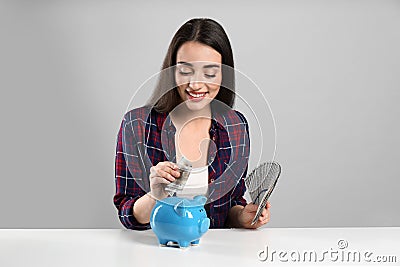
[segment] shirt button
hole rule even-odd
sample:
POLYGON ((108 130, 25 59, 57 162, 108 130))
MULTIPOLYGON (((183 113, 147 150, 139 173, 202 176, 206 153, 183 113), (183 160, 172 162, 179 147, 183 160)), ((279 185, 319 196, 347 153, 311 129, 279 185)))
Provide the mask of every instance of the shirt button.
POLYGON ((210 180, 211 183, 215 181, 214 180, 212 177, 210 180))

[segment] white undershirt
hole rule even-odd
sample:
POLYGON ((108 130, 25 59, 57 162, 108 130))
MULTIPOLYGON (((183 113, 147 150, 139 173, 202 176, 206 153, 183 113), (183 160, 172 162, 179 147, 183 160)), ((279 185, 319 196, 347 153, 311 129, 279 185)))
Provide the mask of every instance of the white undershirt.
POLYGON ((179 197, 189 198, 190 199, 197 195, 205 195, 207 191, 208 187, 208 166, 203 166, 205 167, 193 168, 185 185, 183 190, 181 191, 176 192, 176 196, 179 197))
MULTIPOLYGON (((208 188, 208 179, 209 175, 208 170, 208 165, 200 167, 193 168, 184 187, 182 191, 177 191, 176 194, 177 197, 182 197, 191 199, 195 196, 200 195, 206 195, 208 188)), ((176 159, 180 159, 182 155, 178 151, 178 135, 175 135, 175 147, 177 148, 176 155, 176 159)), ((173 120, 172 115, 170 120, 173 120)))

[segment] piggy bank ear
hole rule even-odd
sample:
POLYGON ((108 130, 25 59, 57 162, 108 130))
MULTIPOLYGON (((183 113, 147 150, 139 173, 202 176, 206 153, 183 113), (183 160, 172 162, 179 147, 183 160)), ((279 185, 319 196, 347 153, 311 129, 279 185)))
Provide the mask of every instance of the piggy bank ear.
POLYGON ((185 215, 187 204, 185 200, 184 199, 178 202, 174 205, 174 210, 177 215, 181 217, 184 217, 185 215))
POLYGON ((199 196, 196 196, 193 198, 198 204, 203 205, 206 203, 207 199, 206 197, 202 195, 197 195, 199 196))

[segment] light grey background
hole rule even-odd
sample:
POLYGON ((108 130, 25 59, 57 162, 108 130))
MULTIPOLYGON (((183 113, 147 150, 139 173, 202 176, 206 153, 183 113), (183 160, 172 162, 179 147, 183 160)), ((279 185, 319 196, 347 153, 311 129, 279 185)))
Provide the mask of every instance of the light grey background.
MULTIPOLYGON (((192 17, 212 17, 223 25, 232 42, 237 68, 253 79, 267 97, 276 120, 277 140, 276 160, 283 166, 281 179, 271 199, 271 227, 384 226, 400 226, 398 207, 400 200, 399 164, 400 154, 399 100, 400 68, 400 1, 221 1, 162 1, 149 3, 128 1, 17 1, 0 1, 0 46, 1 130, 0 228, 121 228, 112 200, 114 192, 114 159, 116 136, 120 122, 133 93, 143 81, 159 70, 171 38, 180 25, 192 17)), ((252 147, 259 145, 260 140, 252 140, 252 147)), ((137 99, 140 106, 146 99, 137 99)))

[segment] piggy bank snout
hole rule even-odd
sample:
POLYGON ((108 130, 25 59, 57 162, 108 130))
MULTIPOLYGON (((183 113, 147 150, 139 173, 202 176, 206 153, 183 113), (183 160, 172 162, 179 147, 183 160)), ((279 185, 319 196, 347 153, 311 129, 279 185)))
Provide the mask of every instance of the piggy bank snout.
POLYGON ((206 218, 201 219, 200 225, 199 229, 201 234, 203 234, 208 231, 210 224, 210 219, 206 217, 206 218))

